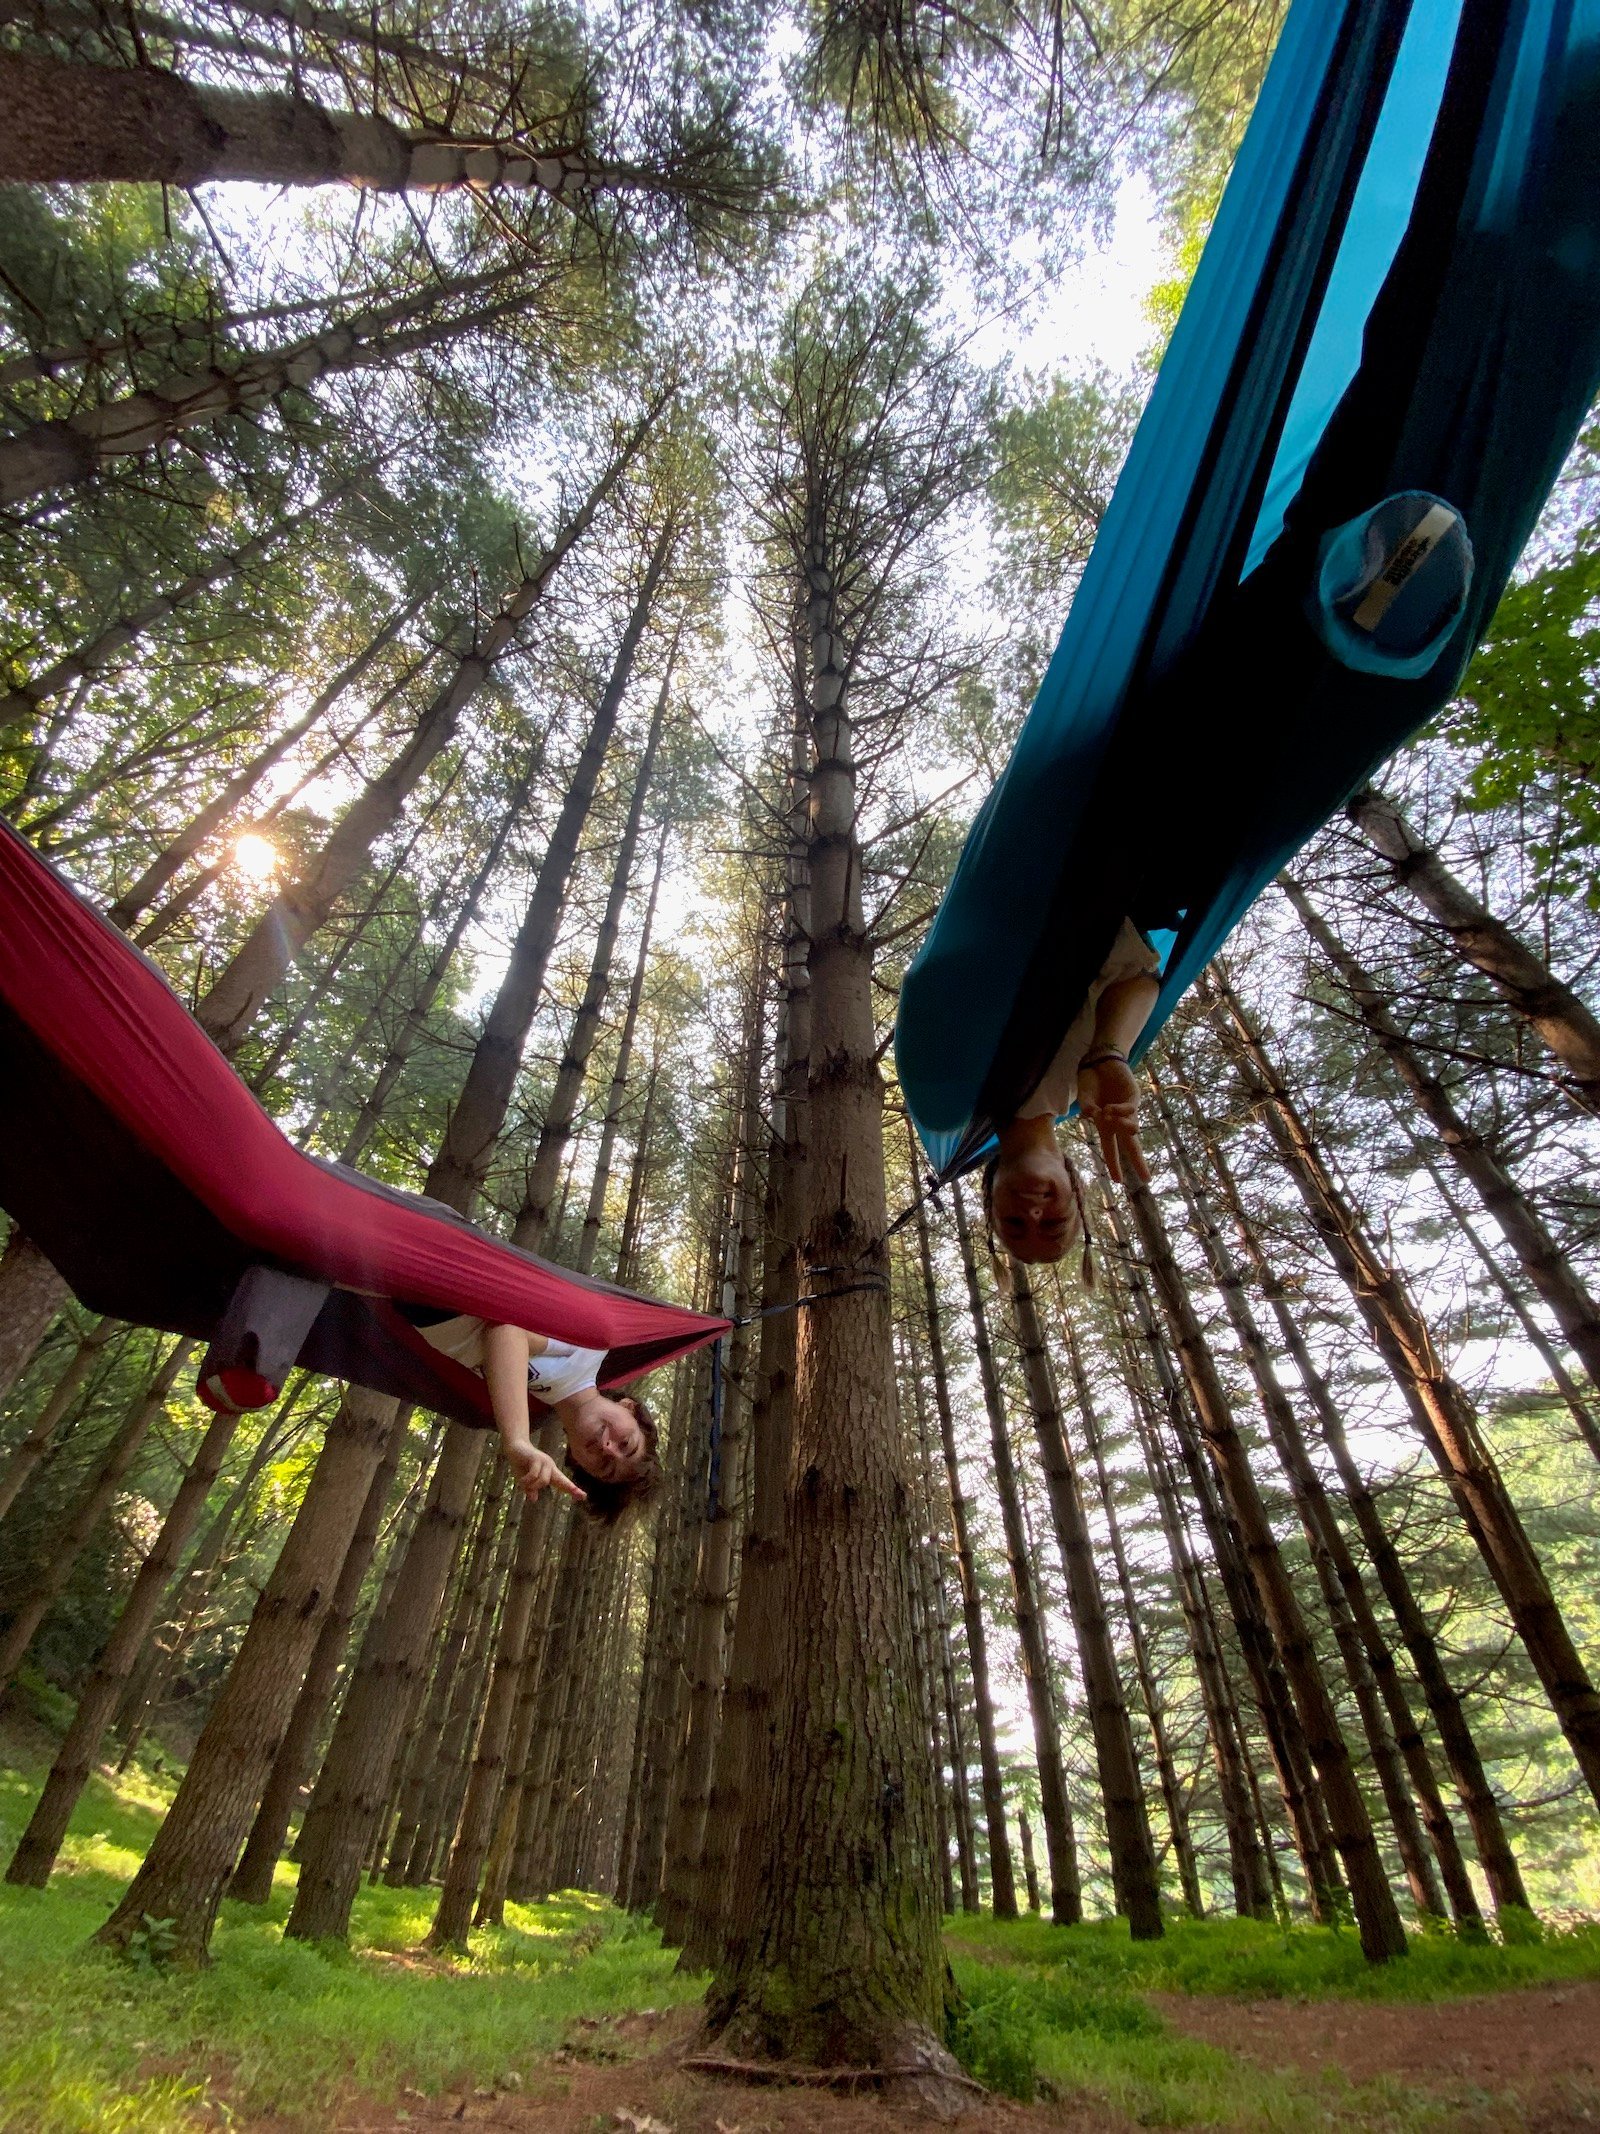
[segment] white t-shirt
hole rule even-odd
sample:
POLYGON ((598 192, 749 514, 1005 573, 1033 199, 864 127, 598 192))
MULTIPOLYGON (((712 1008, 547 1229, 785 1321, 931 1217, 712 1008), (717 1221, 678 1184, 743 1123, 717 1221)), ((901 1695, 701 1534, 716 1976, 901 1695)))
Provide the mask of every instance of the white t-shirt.
POLYGON ((595 1386, 607 1352, 580 1348, 548 1338, 545 1353, 532 1355, 529 1364, 529 1389, 537 1398, 552 1404, 595 1386))
POLYGON ((1069 1027, 1054 1059, 1032 1093, 1018 1106, 1018 1117, 1033 1117, 1046 1114, 1053 1118, 1066 1115, 1077 1101, 1077 1083, 1080 1064, 1092 1043, 1100 997, 1111 984, 1139 975, 1159 975, 1160 957, 1138 928, 1125 918, 1104 966, 1091 983, 1083 1006, 1069 1027))

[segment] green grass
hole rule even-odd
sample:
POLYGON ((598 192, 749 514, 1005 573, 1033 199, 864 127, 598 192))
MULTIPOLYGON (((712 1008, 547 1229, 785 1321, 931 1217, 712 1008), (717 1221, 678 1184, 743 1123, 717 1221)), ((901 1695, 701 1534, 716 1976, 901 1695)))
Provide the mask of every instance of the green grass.
POLYGON ((1600 1977, 1600 1923, 1541 1933, 1534 1929, 1512 1941, 1465 1942, 1448 1930, 1411 1934, 1409 1956, 1379 1967, 1366 1964, 1354 1932, 1298 1925, 1287 1930, 1265 1923, 1221 1917, 1204 1921, 1170 1920, 1161 1941, 1134 1944, 1122 1923, 1108 1919, 1064 1929, 1034 1918, 1002 1923, 986 1918, 952 1920, 949 1937, 955 1950, 992 1962, 1046 1967, 1086 1983, 1175 1992, 1273 1997, 1347 1998, 1415 2002, 1530 1985, 1600 1977))
MULTIPOLYGON (((677 1976, 655 1933, 595 1898, 573 1893, 541 1905, 508 1907, 508 1927, 474 1936, 469 1959, 417 1958, 432 1913, 432 1892, 362 1890, 349 1952, 285 1943, 280 1935, 295 1872, 283 1866, 269 1907, 225 1906, 205 1973, 168 1973, 115 1960, 87 1946, 148 1845, 175 1779, 147 1766, 87 1789, 56 1876, 45 1893, 0 1887, 0 2134, 187 2134, 249 2114, 278 2112, 292 2128, 324 2128, 337 2093, 356 2088, 380 2098, 522 2082, 578 2022, 696 2000, 705 1981, 677 1976)), ((1177 2034, 1142 1998, 1146 1991, 1413 2000, 1600 1975, 1600 1927, 1503 1944, 1465 1945, 1446 1933, 1415 1937, 1409 1958, 1378 1970, 1364 1965, 1353 1934, 1234 1921, 1173 1922, 1161 1943, 1135 1945, 1117 1921, 1060 1930, 1037 1920, 960 1919, 948 1926, 954 1968, 966 2004, 954 2040, 966 2066, 1008 2095, 1089 2094, 1143 2125, 1228 2128, 1236 2134, 1425 2134, 1466 2124, 1459 2111, 1403 2086, 1276 2071, 1177 2034)), ((40 1775, 0 1769, 0 1843, 7 1855, 29 1812, 40 1775)))
MULTIPOLYGON (((279 2111, 292 2124, 327 2125, 327 2099, 349 2085, 380 2096, 518 2081, 582 2019, 675 2005, 700 1995, 705 1980, 678 1977, 656 1934, 595 1898, 574 1892, 540 1905, 507 1906, 507 1928, 474 1935, 468 1960, 414 1959, 431 1919, 435 1893, 365 1889, 358 1900, 350 1953, 284 1942, 280 1931, 293 1887, 293 1869, 283 1868, 268 1908, 225 1904, 209 1969, 196 1975, 140 1969, 85 1946, 133 1871, 157 1824, 167 1788, 147 1775, 131 1774, 115 1788, 97 1779, 84 1797, 57 1874, 43 1893, 0 1886, 0 2134, 192 2134, 197 2125, 227 2124, 228 2113, 279 2111)), ((33 1801, 37 1779, 0 1772, 0 1841, 8 1855, 33 1801)))
POLYGON ((1366 1966, 1352 1934, 1227 1919, 1171 1922, 1161 1942, 1134 1944, 1119 1921, 1057 1929, 1035 1918, 1012 1922, 962 1918, 949 1924, 953 1968, 967 2005, 953 2043, 970 2071, 999 2090, 1026 2099, 1040 2093, 1089 2094, 1146 2126, 1223 2127, 1245 2134, 1306 2134, 1331 2127, 1371 2134, 1412 2134, 1465 2125, 1460 2100, 1444 2101, 1395 2080, 1354 2084, 1335 2074, 1265 2069, 1258 2062, 1181 2036, 1155 2014, 1142 1996, 1145 1990, 1294 1998, 1430 2001, 1465 1993, 1600 1976, 1600 1928, 1592 1926, 1509 1944, 1464 1944, 1448 1933, 1413 1937, 1411 1956, 1385 1967, 1366 1966))

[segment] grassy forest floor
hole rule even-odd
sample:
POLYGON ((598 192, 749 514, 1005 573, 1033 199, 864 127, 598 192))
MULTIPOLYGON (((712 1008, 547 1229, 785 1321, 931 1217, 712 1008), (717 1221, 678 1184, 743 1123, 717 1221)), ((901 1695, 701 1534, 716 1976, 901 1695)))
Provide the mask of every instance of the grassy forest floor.
MULTIPOLYGON (((156 1948, 132 1966, 84 1950, 152 1835, 172 1779, 146 1766, 85 1795, 61 1869, 47 1893, 0 1889, 0 2134, 194 2134, 207 2127, 271 2134, 372 2134, 461 2125, 526 2134, 865 2134, 921 2124, 869 2097, 750 2089, 684 2074, 678 2065, 705 1981, 679 1975, 652 1931, 586 1895, 509 1909, 506 1930, 476 1936, 470 1961, 420 1957, 432 1894, 368 1889, 357 1906, 354 1953, 330 1955, 280 1939, 294 1871, 284 1867, 271 1908, 226 1907, 211 1969, 197 1976, 165 1973, 156 1948)), ((972 2069, 1002 2094, 966 2123, 972 2130, 1125 2129, 1133 2125, 1394 2134, 1449 2128, 1558 2134, 1600 2127, 1600 1928, 1581 1926, 1515 1947, 1468 1948, 1447 1937, 1418 1939, 1407 1962, 1370 1972, 1350 1935, 1219 1921, 1178 1925, 1160 1945, 1136 1949, 1113 1923, 1074 1929, 963 1920, 950 1926, 951 1959, 968 2004, 959 2047, 972 2069)), ((45 1738, 0 1733, 0 1839, 9 1854, 42 1775, 45 1738)))

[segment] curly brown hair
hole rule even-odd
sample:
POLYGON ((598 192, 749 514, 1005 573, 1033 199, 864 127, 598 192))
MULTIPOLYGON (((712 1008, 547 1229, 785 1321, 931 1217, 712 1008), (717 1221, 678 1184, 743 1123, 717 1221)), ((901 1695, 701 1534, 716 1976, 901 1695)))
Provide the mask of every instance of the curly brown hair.
POLYGON ((568 1474, 578 1481, 586 1494, 583 1509, 588 1516, 607 1527, 637 1515, 658 1490, 663 1476, 658 1454, 659 1429, 652 1413, 639 1395, 629 1393, 612 1396, 631 1410, 645 1440, 646 1453, 637 1472, 620 1481, 609 1481, 591 1473, 575 1460, 569 1447, 563 1460, 568 1474))

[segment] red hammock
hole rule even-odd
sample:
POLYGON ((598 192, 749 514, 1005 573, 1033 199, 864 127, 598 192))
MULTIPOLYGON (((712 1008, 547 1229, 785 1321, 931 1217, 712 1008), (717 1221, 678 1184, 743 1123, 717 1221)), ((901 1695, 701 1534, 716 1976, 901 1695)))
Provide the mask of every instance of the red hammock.
POLYGON ((255 1405, 244 1372, 273 1385, 294 1361, 480 1427, 492 1419, 483 1380, 431 1348, 388 1300, 470 1313, 608 1353, 600 1383, 616 1386, 715 1338, 728 1322, 651 1300, 554 1266, 488 1235, 445 1207, 296 1151, 180 1003, 159 970, 69 888, 9 826, 0 825, 0 1203, 93 1310, 212 1342, 200 1374, 203 1388, 225 1370, 235 1405, 255 1405))

